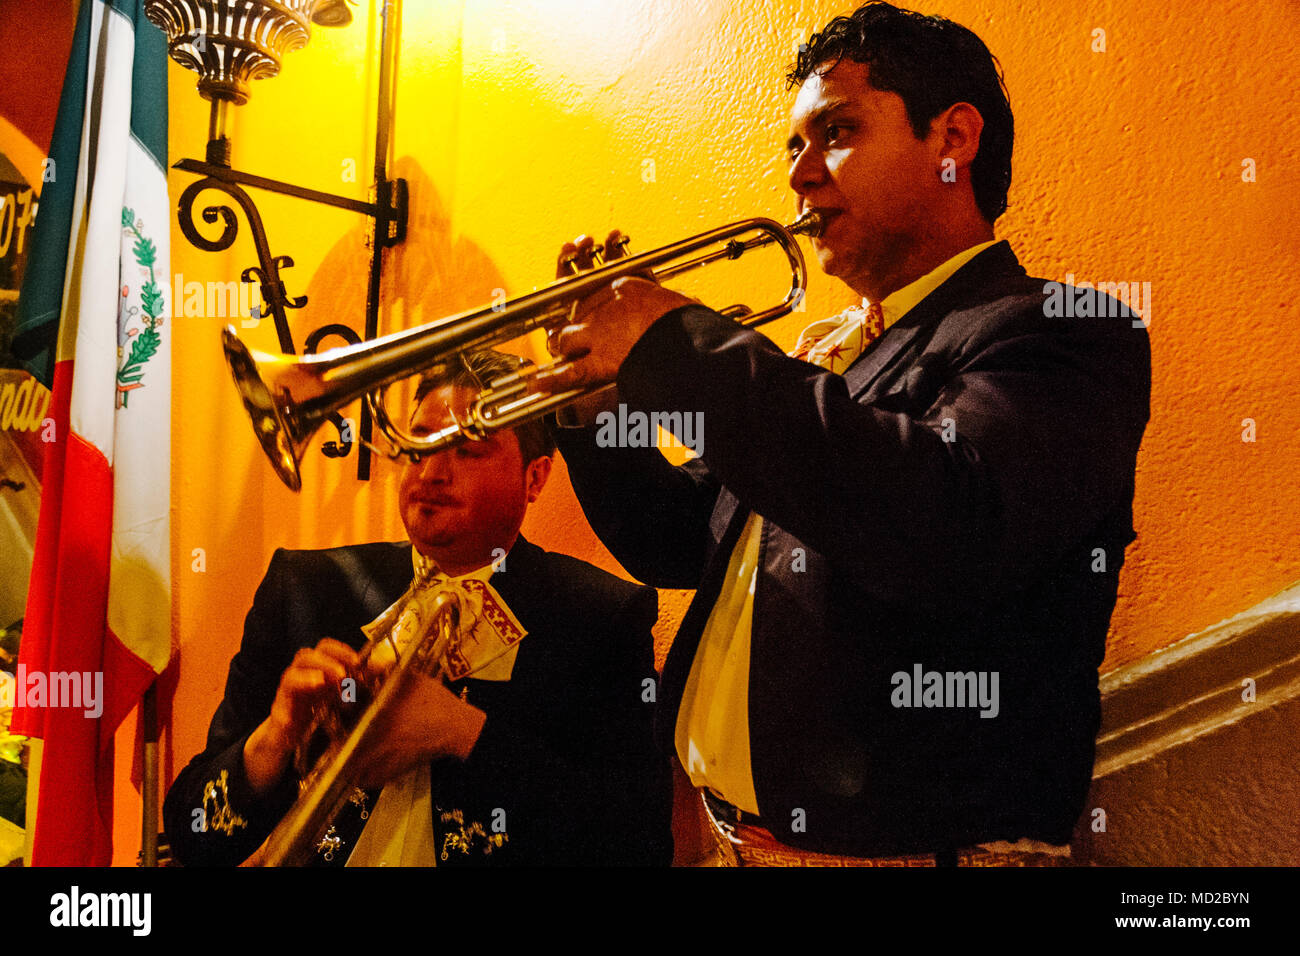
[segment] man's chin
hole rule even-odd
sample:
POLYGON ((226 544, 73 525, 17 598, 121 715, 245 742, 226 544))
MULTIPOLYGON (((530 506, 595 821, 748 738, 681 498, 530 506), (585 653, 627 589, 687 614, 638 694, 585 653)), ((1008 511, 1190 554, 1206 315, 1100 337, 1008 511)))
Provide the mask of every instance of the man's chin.
POLYGON ((419 533, 411 538, 423 552, 431 550, 444 548, 455 543, 457 537, 451 533, 419 533))
POLYGON ((826 247, 818 247, 817 252, 820 269, 828 276, 838 277, 842 271, 844 259, 834 251, 826 247))
POLYGON ((410 539, 422 553, 428 554, 429 550, 443 548, 455 542, 456 538, 456 533, 454 529, 440 523, 433 523, 428 520, 417 517, 414 521, 405 522, 407 532, 410 539))
POLYGON ((871 260, 858 249, 830 248, 822 247, 817 250, 819 265, 824 274, 837 279, 855 289, 858 287, 857 280, 870 270, 865 269, 864 263, 871 260))

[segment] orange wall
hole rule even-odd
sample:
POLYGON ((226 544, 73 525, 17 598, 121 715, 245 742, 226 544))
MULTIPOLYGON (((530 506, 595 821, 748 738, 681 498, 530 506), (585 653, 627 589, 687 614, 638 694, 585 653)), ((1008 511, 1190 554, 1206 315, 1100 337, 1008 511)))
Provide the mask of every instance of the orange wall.
MULTIPOLYGON (((1005 65, 1018 131, 1011 209, 996 227, 1034 275, 1152 283, 1153 415, 1139 463, 1135 546, 1128 553, 1106 667, 1118 666, 1247 607, 1300 578, 1300 511, 1292 501, 1300 418, 1294 370, 1300 344, 1294 288, 1297 246, 1290 233, 1299 156, 1285 116, 1300 55, 1285 42, 1298 28, 1295 7, 1248 13, 1222 0, 1180 9, 1163 3, 1095 4, 1088 13, 1065 13, 1047 0, 1008 4, 954 0, 925 6, 975 28, 1005 65), (1241 181, 1242 159, 1256 160, 1258 183, 1241 181), (1241 441, 1242 419, 1256 422, 1257 441, 1241 441), (1106 52, 1092 51, 1096 28, 1105 30, 1106 52)), ((788 216, 791 207, 781 146, 790 99, 780 77, 797 44, 844 6, 835 2, 478 1, 405 4, 394 154, 412 189, 411 237, 388 257, 383 328, 406 327, 548 281, 555 248, 566 238, 619 226, 643 249, 748 215, 788 216)), ((252 595, 274 548, 324 546, 402 536, 390 467, 380 464, 370 484, 356 483, 354 458, 342 465, 309 451, 301 496, 284 490, 258 451, 218 350, 219 317, 176 318, 173 512, 175 613, 182 665, 164 783, 200 748, 252 595)), ((233 112, 234 165, 248 171, 363 198, 372 149, 377 31, 368 9, 346 30, 316 30, 308 48, 288 56, 281 77, 255 84, 249 105, 233 112), (343 180, 347 160, 355 161, 358 183, 343 180)), ((296 341, 328 320, 363 325, 365 253, 357 217, 257 192, 274 253, 294 256, 286 285, 312 301, 293 318, 296 341)), ((524 532, 542 545, 617 568, 585 525, 561 467, 530 516, 524 532)), ((256 258, 241 220, 241 238, 227 254, 201 253, 173 228, 173 269, 189 280, 232 280, 256 258)), ((191 74, 172 66, 172 158, 202 156, 207 120, 191 74)), ((137 797, 119 786, 118 860, 133 861, 138 842, 137 797)), ((819 274, 810 289, 809 313, 830 314, 851 300, 847 291, 819 274)), ((736 289, 776 288, 754 267, 736 283, 712 282, 699 289, 707 300, 726 305, 736 289)), ((684 593, 662 595, 660 657, 686 604, 684 593)), ((254 347, 275 348, 270 322, 241 332, 254 347)), ((806 315, 767 328, 785 346, 806 315)), ((120 756, 130 754, 130 721, 119 736, 120 756)), ((172 172, 174 197, 194 178, 172 172)))

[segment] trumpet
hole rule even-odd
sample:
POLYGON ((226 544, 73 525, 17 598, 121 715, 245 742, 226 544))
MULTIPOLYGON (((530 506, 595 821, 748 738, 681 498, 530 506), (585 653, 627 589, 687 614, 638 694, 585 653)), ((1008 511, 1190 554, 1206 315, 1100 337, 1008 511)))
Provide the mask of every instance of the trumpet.
MULTIPOLYGON (((398 661, 380 683, 379 689, 350 731, 345 731, 333 712, 322 713, 313 723, 307 737, 312 738, 321 729, 330 739, 325 749, 309 768, 303 767, 305 748, 294 756, 300 774, 299 795, 292 807, 255 853, 241 865, 247 867, 303 866, 319 851, 329 860, 340 842, 333 834, 333 823, 347 803, 361 793, 357 785, 357 766, 361 757, 373 749, 384 730, 382 721, 403 691, 418 674, 437 679, 442 672, 446 651, 460 627, 461 603, 455 592, 447 591, 435 596, 429 621, 404 650, 396 651, 398 661)), ((379 622, 380 630, 362 651, 363 667, 371 652, 385 642, 392 643, 393 628, 410 598, 410 591, 405 600, 392 607, 379 622)))
POLYGON ((569 364, 562 359, 496 379, 479 392, 462 419, 426 437, 411 436, 392 421, 383 403, 386 388, 400 379, 456 361, 462 352, 508 341, 533 330, 565 321, 579 301, 624 276, 650 276, 661 282, 721 260, 736 260, 752 249, 775 244, 785 253, 791 272, 791 287, 779 304, 757 312, 739 304, 718 311, 751 327, 785 316, 799 304, 806 290, 807 271, 795 236, 818 237, 824 222, 816 212, 808 212, 787 226, 766 218, 748 218, 647 252, 616 259, 517 298, 360 343, 301 358, 257 352, 248 348, 229 325, 222 333, 224 353, 236 385, 263 448, 280 478, 295 492, 301 489, 300 463, 308 441, 333 411, 364 396, 378 429, 389 445, 372 449, 390 459, 405 456, 414 460, 466 441, 482 440, 498 429, 513 428, 591 394, 602 386, 547 393, 536 388, 537 377, 564 369, 569 364))

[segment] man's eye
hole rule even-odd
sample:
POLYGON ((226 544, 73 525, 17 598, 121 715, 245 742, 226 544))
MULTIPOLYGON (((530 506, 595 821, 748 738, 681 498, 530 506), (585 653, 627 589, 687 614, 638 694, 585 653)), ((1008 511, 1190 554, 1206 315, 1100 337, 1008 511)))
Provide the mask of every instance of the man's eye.
POLYGON ((826 128, 825 133, 826 141, 829 143, 834 142, 842 136, 845 131, 845 127, 835 124, 829 124, 826 128))

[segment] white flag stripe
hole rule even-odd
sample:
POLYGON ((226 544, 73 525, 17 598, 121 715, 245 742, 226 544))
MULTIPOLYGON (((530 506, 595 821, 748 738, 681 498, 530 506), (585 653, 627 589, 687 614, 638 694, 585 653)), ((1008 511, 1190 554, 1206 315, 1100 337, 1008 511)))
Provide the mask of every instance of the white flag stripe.
MULTIPOLYGON (((156 262, 152 270, 140 265, 133 252, 136 236, 121 226, 121 286, 127 288, 130 308, 140 308, 142 286, 152 278, 162 298, 161 345, 144 367, 142 387, 129 393, 129 404, 115 412, 113 538, 109 585, 108 624, 118 638, 159 672, 166 666, 171 650, 170 625, 170 378, 172 326, 169 243, 171 212, 165 173, 133 137, 126 145, 126 185, 121 206, 131 211, 140 231, 156 248, 156 262)), ((127 331, 144 328, 141 319, 135 318, 122 325, 127 331)), ((115 403, 111 397, 104 402, 111 411, 115 403)))
POLYGON ((64 320, 76 323, 75 358, 70 413, 72 430, 102 451, 112 467, 117 360, 117 322, 120 293, 120 271, 118 254, 128 151, 135 30, 129 20, 97 1, 91 9, 90 52, 78 187, 69 254, 64 320), (77 221, 85 207, 83 181, 93 174, 85 220, 77 221))

